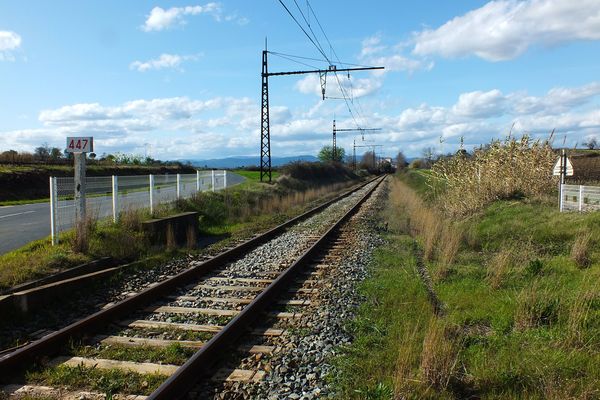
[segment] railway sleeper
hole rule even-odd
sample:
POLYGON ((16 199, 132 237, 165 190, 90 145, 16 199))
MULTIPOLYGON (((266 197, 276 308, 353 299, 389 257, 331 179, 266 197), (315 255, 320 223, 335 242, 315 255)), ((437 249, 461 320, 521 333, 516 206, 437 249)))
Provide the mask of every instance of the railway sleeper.
MULTIPOLYGON (((129 328, 139 328, 162 329, 160 328, 186 330, 198 332, 218 333, 224 326, 212 325, 203 325, 157 321, 137 320, 129 321, 120 321, 119 325, 129 328)), ((261 328, 257 328, 250 331, 251 334, 258 336, 280 336, 284 334, 284 330, 279 329, 261 328)))
MULTIPOLYGON (((56 388, 46 386, 13 384, 2 387, 2 390, 9 395, 9 398, 56 398, 66 400, 78 400, 82 399, 93 400, 102 400, 106 399, 106 394, 102 393, 86 391, 74 391, 56 388)), ((116 394, 112 396, 112 400, 146 400, 148 396, 136 395, 130 395, 116 394)))

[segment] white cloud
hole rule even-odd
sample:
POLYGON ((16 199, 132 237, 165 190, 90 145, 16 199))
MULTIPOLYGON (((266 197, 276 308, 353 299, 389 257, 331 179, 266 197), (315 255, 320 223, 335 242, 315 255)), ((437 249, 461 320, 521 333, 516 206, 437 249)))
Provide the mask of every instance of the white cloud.
POLYGON ((170 54, 164 53, 155 59, 151 59, 147 61, 135 61, 130 64, 130 69, 139 71, 140 72, 145 72, 149 70, 174 69, 182 71, 181 64, 186 61, 191 60, 196 60, 200 57, 197 55, 184 55, 170 54))
POLYGON ((168 9, 164 9, 158 6, 153 8, 147 17, 145 22, 141 29, 147 32, 154 31, 160 31, 168 29, 178 25, 185 25, 186 21, 185 17, 203 14, 210 15, 215 21, 222 22, 220 21, 234 22, 243 25, 248 23, 248 19, 244 17, 239 17, 236 13, 224 15, 221 4, 212 2, 202 6, 198 5, 182 7, 173 7, 168 9))
MULTIPOLYGON (((152 155, 160 159, 218 157, 232 155, 254 155, 258 152, 260 107, 257 99, 219 97, 200 100, 183 97, 170 98, 140 99, 113 105, 94 103, 73 104, 40 112, 39 119, 43 128, 4 132, 0 132, 0 149, 31 150, 45 141, 54 146, 63 146, 65 136, 84 132, 95 137, 99 153, 121 151, 143 154, 143 143, 152 143, 152 155)), ((461 135, 469 146, 486 143, 491 139, 505 136, 513 123, 515 134, 527 133, 544 138, 556 127, 558 139, 567 134, 568 144, 583 143, 585 138, 600 131, 600 111, 597 106, 600 95, 600 81, 589 84, 570 88, 554 88, 539 96, 532 96, 522 92, 503 93, 496 89, 461 93, 453 104, 447 105, 422 104, 400 110, 391 115, 382 115, 379 107, 369 110, 373 103, 363 102, 368 111, 363 126, 382 128, 381 132, 369 132, 364 139, 385 145, 383 152, 390 156, 401 149, 409 156, 417 156, 424 147, 433 147, 439 152, 457 149, 461 135), (446 140, 440 144, 440 137, 446 140)), ((272 147, 275 155, 316 154, 320 148, 331 141, 331 119, 335 112, 346 116, 343 102, 323 102, 319 100, 317 105, 294 110, 274 103, 271 108, 272 147)), ((361 139, 359 134, 338 135, 338 143, 350 153, 353 138, 361 139)), ((338 127, 354 127, 353 118, 337 116, 336 123, 338 127)))
POLYGON ((489 61, 500 61, 512 59, 520 55, 533 45, 550 46, 576 40, 600 40, 600 2, 596 0, 527 0, 523 1, 511 0, 492 1, 481 7, 453 19, 436 29, 428 29, 415 34, 414 54, 422 56, 435 55, 450 58, 467 56, 472 54, 489 61))
POLYGON ((487 118, 499 116, 505 113, 507 105, 507 99, 499 90, 495 89, 485 92, 481 91, 477 91, 461 94, 458 101, 453 108, 453 112, 459 115, 474 118, 487 118))
POLYGON ((14 57, 11 52, 17 49, 21 46, 22 39, 21 36, 14 32, 10 31, 0 31, 0 61, 14 61, 14 57))
POLYGON ((524 94, 516 93, 509 96, 508 99, 512 104, 515 112, 519 114, 528 114, 542 111, 549 112, 558 113, 566 111, 574 107, 584 104, 594 97, 600 94, 600 82, 594 82, 587 85, 573 88, 554 88, 548 91, 547 95, 543 97, 535 97, 524 94))
POLYGON ((390 46, 383 44, 380 35, 374 35, 363 40, 359 58, 364 63, 375 66, 384 66, 386 70, 380 71, 376 71, 374 75, 381 75, 389 71, 402 71, 411 74, 419 70, 432 70, 434 63, 423 58, 418 59, 414 58, 410 58, 403 54, 406 47, 406 43, 401 43, 394 46, 390 46))

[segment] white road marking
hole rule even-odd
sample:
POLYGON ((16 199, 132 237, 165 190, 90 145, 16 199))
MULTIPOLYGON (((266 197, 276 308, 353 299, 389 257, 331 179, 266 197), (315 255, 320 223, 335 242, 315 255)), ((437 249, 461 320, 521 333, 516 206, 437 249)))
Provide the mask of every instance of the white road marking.
POLYGON ((28 214, 36 212, 37 211, 25 211, 27 212, 22 212, 18 213, 10 214, 2 216, 0 216, 0 219, 15 216, 26 214, 28 214))

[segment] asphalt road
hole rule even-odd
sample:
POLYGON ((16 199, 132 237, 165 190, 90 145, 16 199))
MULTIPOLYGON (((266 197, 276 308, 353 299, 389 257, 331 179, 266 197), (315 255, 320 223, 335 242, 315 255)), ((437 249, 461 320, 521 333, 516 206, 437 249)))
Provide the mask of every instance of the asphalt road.
MULTIPOLYGON (((49 203, 39 203, 14 206, 6 206, 0 207, 0 254, 19 248, 35 240, 41 239, 50 235, 50 208, 49 203)), ((110 196, 88 197, 87 204, 88 214, 98 219, 112 216, 112 200, 110 196)), ((147 191, 135 191, 120 196, 120 203, 119 208, 123 210, 149 206, 149 195, 147 191)), ((74 221, 74 205, 72 201, 60 201, 58 205, 59 226, 61 231, 72 228, 74 221)), ((176 199, 176 187, 170 186, 156 191, 154 197, 154 205, 176 199)), ((228 173, 227 178, 227 187, 233 186, 242 182, 246 179, 238 174, 228 173)), ((195 184, 190 186, 181 195, 187 198, 195 189, 195 184)), ((208 181, 201 188, 201 190, 209 190, 208 181)))

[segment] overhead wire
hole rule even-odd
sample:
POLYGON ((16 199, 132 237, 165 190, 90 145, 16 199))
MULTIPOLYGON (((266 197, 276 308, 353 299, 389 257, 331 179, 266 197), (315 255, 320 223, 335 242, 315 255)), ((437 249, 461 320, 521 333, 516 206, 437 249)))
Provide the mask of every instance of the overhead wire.
POLYGON ((282 0, 278 0, 279 2, 284 8, 288 13, 290 16, 296 23, 308 38, 319 51, 325 58, 326 59, 328 59, 327 55, 325 54, 321 48, 320 48, 306 31, 296 18, 291 12, 288 8, 283 2, 282 0))
MULTIPOLYGON (((296 0, 293 1, 312 35, 312 37, 282 0, 278 0, 293 20, 319 52, 326 60, 322 60, 313 58, 296 56, 280 53, 271 52, 271 53, 295 62, 308 66, 311 66, 292 59, 290 57, 322 62, 328 62, 330 66, 334 64, 325 52, 322 45, 314 31, 309 20, 311 13, 327 43, 330 51, 337 61, 338 65, 345 66, 351 66, 366 67, 366 66, 357 64, 345 63, 341 61, 309 1, 310 0, 306 0, 307 8, 306 16, 296 0)), ((348 76, 350 88, 349 93, 342 83, 336 70, 330 70, 333 72, 341 94, 352 119, 358 129, 362 129, 357 121, 357 117, 364 122, 366 121, 362 107, 358 99, 354 97, 354 88, 350 76, 348 76), (356 100, 356 108, 355 105, 354 100, 356 100)))

